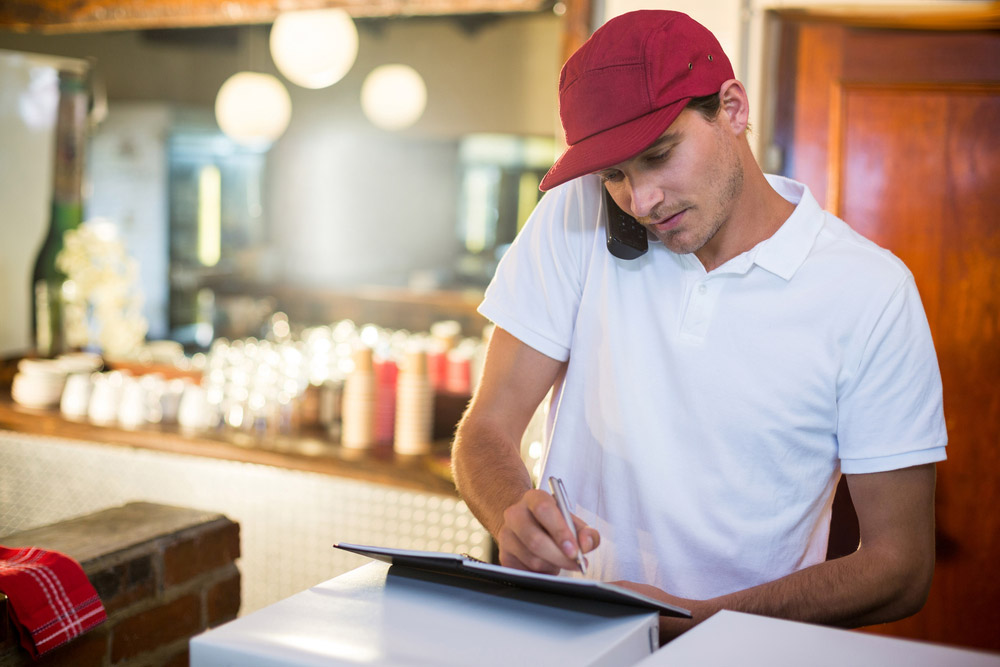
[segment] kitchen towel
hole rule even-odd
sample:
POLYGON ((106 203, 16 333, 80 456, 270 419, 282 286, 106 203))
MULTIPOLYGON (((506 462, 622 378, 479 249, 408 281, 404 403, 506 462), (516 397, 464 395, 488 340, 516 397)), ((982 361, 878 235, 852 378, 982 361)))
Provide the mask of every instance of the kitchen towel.
POLYGON ((100 599, 78 562, 62 553, 30 547, 12 548, 0 546, 0 592, 7 594, 11 617, 19 632, 21 644, 34 658, 54 649, 106 620, 106 612, 100 599))

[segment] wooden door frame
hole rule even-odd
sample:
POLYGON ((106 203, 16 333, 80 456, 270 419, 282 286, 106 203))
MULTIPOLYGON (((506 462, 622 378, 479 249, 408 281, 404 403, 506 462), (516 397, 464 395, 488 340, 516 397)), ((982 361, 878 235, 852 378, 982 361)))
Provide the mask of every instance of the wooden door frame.
POLYGON ((777 101, 785 83, 779 79, 779 63, 788 45, 783 43, 781 37, 785 24, 798 22, 827 23, 843 27, 951 31, 1000 30, 1000 1, 979 1, 922 5, 916 3, 906 6, 877 5, 872 7, 860 4, 797 5, 778 4, 779 0, 758 0, 760 27, 754 31, 753 39, 760 41, 757 55, 744 65, 752 70, 747 83, 756 86, 756 94, 760 100, 756 133, 755 152, 765 171, 776 174, 784 171, 783 157, 780 151, 780 136, 786 119, 778 116, 777 101))
POLYGON ((876 6, 869 8, 863 5, 853 6, 848 5, 777 7, 767 10, 781 20, 790 21, 828 22, 843 26, 854 27, 922 30, 948 30, 952 31, 994 29, 1000 28, 1000 2, 971 2, 962 4, 919 6, 876 6))

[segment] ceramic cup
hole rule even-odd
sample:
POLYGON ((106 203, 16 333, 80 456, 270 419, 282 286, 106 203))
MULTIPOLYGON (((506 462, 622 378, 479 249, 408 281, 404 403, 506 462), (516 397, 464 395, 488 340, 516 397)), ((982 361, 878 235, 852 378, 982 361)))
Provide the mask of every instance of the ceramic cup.
POLYGON ((91 374, 85 373, 72 373, 67 377, 60 401, 60 411, 65 418, 72 420, 85 420, 88 415, 88 409, 92 391, 92 383, 91 374))

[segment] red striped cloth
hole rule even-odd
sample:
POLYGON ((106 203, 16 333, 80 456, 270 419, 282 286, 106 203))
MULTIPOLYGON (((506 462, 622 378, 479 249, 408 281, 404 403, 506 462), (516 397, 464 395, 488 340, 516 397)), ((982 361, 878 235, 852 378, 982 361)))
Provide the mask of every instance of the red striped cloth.
POLYGON ((8 596, 11 615, 19 632, 21 644, 33 657, 37 657, 65 643, 106 620, 106 613, 102 603, 78 562, 63 554, 31 547, 11 548, 0 546, 0 591, 8 596))

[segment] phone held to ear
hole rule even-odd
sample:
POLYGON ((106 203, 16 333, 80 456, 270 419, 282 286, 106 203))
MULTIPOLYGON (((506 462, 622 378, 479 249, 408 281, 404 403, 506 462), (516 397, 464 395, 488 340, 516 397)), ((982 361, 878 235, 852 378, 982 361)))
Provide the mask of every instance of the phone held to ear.
POLYGON ((606 189, 602 187, 606 213, 606 225, 607 247, 610 253, 617 258, 628 260, 635 259, 648 251, 648 239, 646 229, 633 217, 629 215, 618 206, 606 189))

